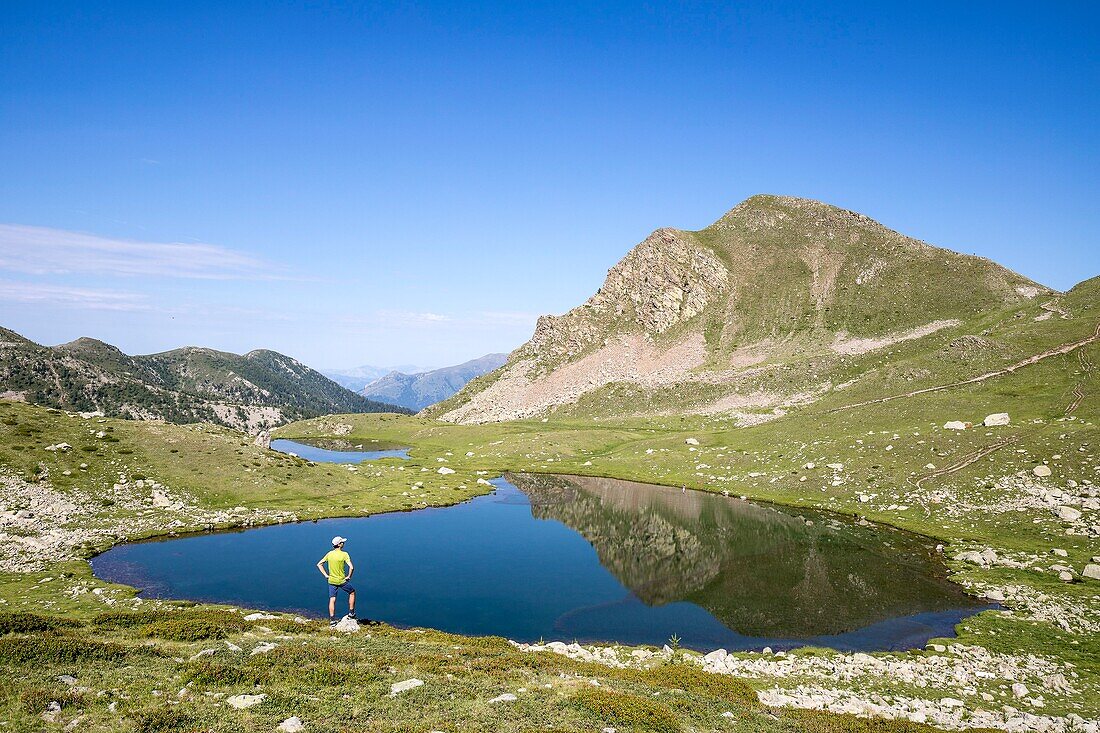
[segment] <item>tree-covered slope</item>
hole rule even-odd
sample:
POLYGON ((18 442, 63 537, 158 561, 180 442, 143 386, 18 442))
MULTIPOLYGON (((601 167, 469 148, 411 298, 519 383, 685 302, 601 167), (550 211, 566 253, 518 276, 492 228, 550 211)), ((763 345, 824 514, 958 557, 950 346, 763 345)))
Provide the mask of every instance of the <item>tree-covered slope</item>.
POLYGON ((129 356, 109 344, 88 337, 54 347, 41 346, 5 329, 0 334, 0 392, 8 397, 48 406, 139 419, 159 419, 180 423, 207 421, 252 431, 267 429, 288 421, 332 413, 402 411, 397 407, 369 400, 346 389, 290 357, 263 349, 242 355, 191 347, 145 356, 129 356))

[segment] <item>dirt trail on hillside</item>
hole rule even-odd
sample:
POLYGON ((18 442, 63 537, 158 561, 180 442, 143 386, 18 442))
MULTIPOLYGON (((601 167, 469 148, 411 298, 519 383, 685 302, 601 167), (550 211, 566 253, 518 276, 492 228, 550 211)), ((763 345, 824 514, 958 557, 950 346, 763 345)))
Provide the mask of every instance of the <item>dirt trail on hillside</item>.
POLYGON ((1013 372, 1052 356, 1068 354, 1083 346, 1096 342, 1100 339, 1100 322, 1098 322, 1094 334, 1084 339, 1047 350, 1004 368, 968 379, 948 384, 914 390, 909 392, 846 405, 830 409, 826 412, 836 412, 870 405, 879 404, 899 399, 946 390, 955 387, 978 383, 1013 372))

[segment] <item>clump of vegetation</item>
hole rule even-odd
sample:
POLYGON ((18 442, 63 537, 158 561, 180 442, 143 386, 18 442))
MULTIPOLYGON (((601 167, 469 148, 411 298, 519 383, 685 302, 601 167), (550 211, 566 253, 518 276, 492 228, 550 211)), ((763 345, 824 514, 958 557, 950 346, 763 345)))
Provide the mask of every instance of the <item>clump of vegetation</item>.
POLYGON ((640 670, 623 670, 623 677, 650 685, 672 690, 691 691, 692 696, 708 696, 733 705, 755 708, 759 707, 758 699, 754 690, 746 683, 728 675, 708 673, 699 668, 680 664, 668 664, 640 670))
POLYGON ((124 628, 149 624, 161 618, 164 614, 153 611, 129 611, 117 610, 100 613, 95 616, 93 622, 96 626, 108 628, 124 628))
POLYGON ((138 716, 136 730, 140 733, 172 733, 176 731, 191 731, 196 729, 194 717, 177 708, 167 707, 162 707, 143 712, 138 716))
POLYGON ((614 692, 597 688, 584 690, 570 697, 570 703, 597 718, 602 722, 616 728, 663 733, 674 733, 681 730, 678 720, 669 708, 659 703, 637 695, 614 692))
POLYGON ((46 616, 23 612, 16 612, 12 613, 0 613, 0 635, 19 633, 34 633, 82 626, 79 622, 68 618, 46 616))
POLYGON ((246 663, 237 664, 224 661, 219 661, 203 658, 191 664, 185 676, 188 682, 205 685, 213 685, 235 687, 248 687, 265 684, 271 681, 272 669, 265 666, 257 666, 246 663))
POLYGON ((34 662, 38 664, 58 663, 63 664, 76 664, 95 661, 121 662, 133 653, 154 654, 154 650, 142 647, 132 648, 111 642, 103 642, 69 636, 50 634, 44 634, 37 636, 0 638, 0 663, 21 663, 34 662))
POLYGON ((69 688, 63 688, 40 686, 32 686, 21 690, 19 696, 20 703, 25 711, 31 714, 38 714, 46 710, 50 702, 57 702, 62 709, 70 707, 78 707, 84 705, 84 694, 69 688))
POLYGON ((214 610, 171 614, 162 617, 141 627, 141 632, 146 636, 185 642, 224 638, 232 633, 244 630, 249 626, 238 614, 214 610))

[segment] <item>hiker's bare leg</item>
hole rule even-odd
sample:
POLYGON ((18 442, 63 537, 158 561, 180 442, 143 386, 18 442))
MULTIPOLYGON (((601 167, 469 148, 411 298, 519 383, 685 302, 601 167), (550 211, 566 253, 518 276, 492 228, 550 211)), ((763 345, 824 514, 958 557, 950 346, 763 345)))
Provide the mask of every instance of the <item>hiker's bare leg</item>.
POLYGON ((336 601, 335 597, 330 597, 329 604, 329 612, 330 618, 334 618, 335 612, 335 607, 336 601))
POLYGON ((355 608, 355 592, 351 592, 349 595, 349 612, 354 614, 355 608))

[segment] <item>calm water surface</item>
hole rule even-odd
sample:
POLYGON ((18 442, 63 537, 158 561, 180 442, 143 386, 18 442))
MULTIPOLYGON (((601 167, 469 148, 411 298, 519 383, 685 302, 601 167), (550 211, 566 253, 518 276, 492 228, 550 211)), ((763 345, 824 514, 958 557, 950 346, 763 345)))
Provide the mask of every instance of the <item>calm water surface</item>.
POLYGON ((608 479, 517 474, 495 480, 496 492, 456 506, 360 518, 336 519, 123 545, 92 559, 98 576, 140 588, 143 596, 218 602, 313 615, 326 614, 327 585, 314 566, 336 533, 350 538, 346 548, 354 560, 359 615, 397 625, 430 627, 465 634, 495 634, 522 641, 553 640, 662 645, 675 634, 687 648, 782 649, 809 644, 852 650, 904 649, 919 646, 933 636, 949 636, 960 619, 986 608, 945 578, 945 571, 925 539, 890 529, 862 526, 828 514, 761 505, 722 496, 608 479))
POLYGON ((375 460, 380 458, 393 457, 408 459, 408 448, 374 448, 370 443, 334 439, 293 441, 284 439, 271 440, 270 448, 280 452, 296 455, 304 459, 316 462, 341 463, 359 463, 365 460, 375 460))

